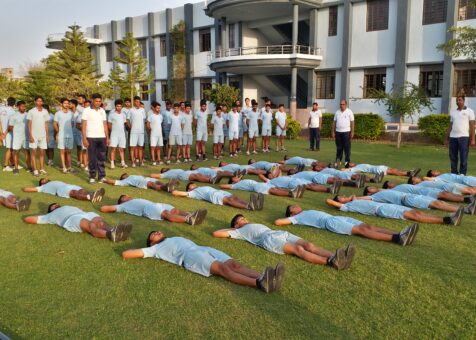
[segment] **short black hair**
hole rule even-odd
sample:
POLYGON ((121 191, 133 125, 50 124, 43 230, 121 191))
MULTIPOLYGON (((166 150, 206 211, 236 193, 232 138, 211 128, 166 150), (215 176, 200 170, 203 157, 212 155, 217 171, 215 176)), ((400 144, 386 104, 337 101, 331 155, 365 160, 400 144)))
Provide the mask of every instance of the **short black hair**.
POLYGON ((285 157, 283 158, 285 161, 289 159, 290 158, 287 154, 283 156, 285 157))
POLYGON ((122 194, 118 199, 117 203, 119 204, 119 205, 123 203, 123 201, 122 203, 123 199, 128 195, 122 194))
POLYGON ((165 101, 166 105, 170 105, 173 103, 168 99, 165 101))
POLYGON ((150 239, 151 235, 155 233, 155 231, 151 231, 148 235, 146 242, 147 247, 150 247, 151 245, 151 241, 150 239))
POLYGON ((297 173, 297 170, 295 169, 291 169, 286 173, 289 175, 293 175, 297 173))
POLYGON ((192 171, 198 168, 195 164, 193 164, 190 166, 190 170, 192 170, 192 171))
POLYGON ((174 103, 173 105, 174 109, 176 107, 180 107, 179 103, 174 103))
POLYGON ((462 98, 464 102, 465 100, 465 95, 460 94, 462 95, 457 95, 456 99, 461 98, 462 98))
POLYGON ((154 107, 154 108, 158 106, 161 107, 161 104, 159 102, 155 101, 152 103, 152 107, 154 107))
POLYGON ((40 95, 38 95, 34 97, 34 101, 39 100, 37 99, 41 99, 44 100, 42 96, 40 95))
POLYGON ((217 106, 216 109, 216 111, 220 111, 218 110, 222 111, 222 107, 221 106, 217 106))
POLYGON ((86 99, 86 96, 84 94, 80 94, 76 97, 86 99))
POLYGON ((428 177, 433 177, 433 175, 432 170, 428 170, 427 174, 425 175, 428 177))
POLYGON ((85 103, 87 103, 91 104, 91 100, 87 99, 86 101, 85 99, 85 103))
POLYGON ((207 105, 207 103, 205 99, 202 99, 200 102, 200 106, 207 105))
POLYGON ((338 199, 339 196, 337 195, 332 199, 336 202, 339 202, 338 199))
POLYGON ((278 108, 284 107, 284 104, 279 104, 278 108))
POLYGON ((21 100, 16 103, 17 107, 21 105, 26 105, 25 101, 21 100))
POLYGON ((48 213, 50 213, 56 209, 57 208, 53 208, 53 207, 58 205, 58 203, 51 203, 48 207, 48 213))
POLYGON ((286 217, 290 217, 292 215, 291 210, 292 205, 288 205, 286 209, 285 214, 286 217))
POLYGON ((188 182, 190 183, 187 183, 186 187, 186 191, 188 192, 191 185, 195 183, 192 182, 188 182))
POLYGON ((413 177, 410 176, 408 179, 407 184, 413 184, 413 177))
POLYGON ((235 215, 232 219, 230 224, 231 228, 235 228, 234 227, 238 219, 244 217, 242 214, 239 214, 235 215))
POLYGON ((64 97, 60 99, 60 103, 62 104, 66 101, 70 102, 69 101, 69 99, 65 97, 64 97))
POLYGON ((133 99, 134 101, 139 100, 140 102, 141 98, 138 96, 134 96, 133 99))
POLYGON ((70 102, 72 104, 75 106, 79 105, 78 104, 78 101, 75 99, 71 99, 70 102))
POLYGON ((225 166, 225 163, 227 162, 221 161, 220 161, 218 166, 221 167, 225 166))
POLYGON ((161 174, 166 172, 170 170, 170 168, 162 168, 160 172, 161 174))
POLYGON ((115 106, 119 105, 123 105, 123 101, 120 99, 116 99, 114 103, 115 106))
POLYGON ((186 107, 191 107, 191 103, 189 102, 185 102, 185 107, 188 108, 186 107))
POLYGON ((47 180, 47 178, 41 178, 39 181, 39 186, 45 185, 43 183, 44 180, 47 180))
POLYGON ((364 189, 363 194, 363 196, 368 196, 369 194, 369 188, 367 185, 364 189))
POLYGON ((249 165, 256 163, 255 162, 255 160, 253 159, 249 159, 248 164, 249 165))
POLYGON ((102 99, 102 95, 98 93, 94 93, 91 97, 93 100, 98 99, 102 99))
POLYGON ((13 97, 8 97, 7 100, 7 105, 10 106, 14 106, 16 101, 17 100, 13 97))
POLYGON ((389 185, 389 181, 388 180, 384 182, 382 188, 384 189, 388 189, 389 185))
POLYGON ((125 97, 124 102, 131 102, 131 99, 130 98, 126 98, 125 97))
POLYGON ((128 173, 124 173, 120 176, 120 180, 122 180, 128 177, 128 173))

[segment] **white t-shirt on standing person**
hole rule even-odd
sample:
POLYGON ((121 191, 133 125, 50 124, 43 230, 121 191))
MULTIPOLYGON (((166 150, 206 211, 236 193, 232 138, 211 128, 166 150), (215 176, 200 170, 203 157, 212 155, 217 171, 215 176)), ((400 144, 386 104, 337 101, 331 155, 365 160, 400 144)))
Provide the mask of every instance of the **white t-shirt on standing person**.
POLYGON ((351 122, 354 121, 354 115, 352 111, 348 108, 345 111, 337 110, 334 117, 334 121, 336 122, 336 132, 350 132, 351 130, 351 122))
POLYGON ((313 111, 311 109, 309 116, 310 114, 310 123, 309 128, 319 128, 320 126, 320 119, 322 116, 321 110, 313 111))
POLYGON ((473 110, 469 108, 465 107, 461 111, 457 109, 451 112, 450 117, 451 123, 452 125, 450 134, 450 138, 469 137, 469 122, 475 120, 475 114, 473 110))
POLYGON ((105 138, 104 123, 108 120, 104 109, 100 108, 97 110, 90 108, 86 108, 83 112, 81 117, 82 121, 87 121, 86 132, 86 138, 105 138))

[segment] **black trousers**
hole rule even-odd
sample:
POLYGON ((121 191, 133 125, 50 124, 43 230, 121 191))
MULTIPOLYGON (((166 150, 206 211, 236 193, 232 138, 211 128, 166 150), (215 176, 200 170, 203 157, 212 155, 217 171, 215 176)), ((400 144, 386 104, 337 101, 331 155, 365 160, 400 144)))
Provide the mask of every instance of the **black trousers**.
POLYGON ((449 138, 449 156, 451 164, 451 173, 456 174, 461 174, 466 175, 467 171, 467 163, 469 151, 469 143, 470 145, 469 137, 462 137, 458 138, 449 138), (458 153, 459 155, 460 164, 460 168, 458 172, 458 153))
POLYGON ((89 169, 89 174, 90 178, 95 178, 98 173, 98 179, 102 179, 106 176, 105 169, 106 151, 107 147, 106 142, 106 138, 87 138, 89 143, 88 152, 89 161, 88 165, 89 169))
POLYGON ((350 162, 351 150, 351 133, 349 132, 336 132, 335 134, 336 152, 336 161, 341 161, 342 159, 343 154, 345 151, 345 163, 350 162))
POLYGON ((309 128, 310 132, 309 136, 310 142, 310 149, 312 150, 316 149, 319 150, 320 148, 320 129, 318 128, 309 128))

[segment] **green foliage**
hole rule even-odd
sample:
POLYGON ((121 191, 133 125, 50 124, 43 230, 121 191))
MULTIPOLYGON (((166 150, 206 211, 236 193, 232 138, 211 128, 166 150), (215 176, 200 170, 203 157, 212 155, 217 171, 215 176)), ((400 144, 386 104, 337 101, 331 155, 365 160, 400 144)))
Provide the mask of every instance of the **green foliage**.
POLYGON ((154 77, 152 74, 148 74, 147 64, 147 60, 142 57, 142 53, 141 46, 130 31, 124 39, 119 43, 118 52, 118 56, 113 59, 124 67, 117 66, 111 70, 109 77, 109 83, 113 88, 116 96, 124 96, 127 94, 128 97, 132 98, 143 93, 149 93, 153 92, 153 85, 154 77), (146 85, 148 86, 147 90, 143 90, 141 85, 146 85))
POLYGON ((176 102, 185 100, 186 61, 185 56, 185 22, 182 20, 173 27, 170 33, 171 34, 172 52, 172 75, 169 75, 168 85, 168 98, 176 102))
POLYGON ((446 138, 447 132, 450 126, 450 116, 446 114, 433 114, 427 116, 421 117, 418 122, 418 127, 423 135, 430 137, 442 144, 445 142, 446 138))
MULTIPOLYGON (((355 122, 355 129, 354 134, 356 138, 367 140, 376 140, 384 133, 385 127, 385 122, 381 116, 377 114, 369 113, 362 113, 358 114, 354 114, 355 122)), ((323 125, 321 129, 321 136, 328 138, 330 138, 334 119, 334 114, 323 114, 323 125)))
POLYGON ((31 106, 34 101, 35 96, 42 96, 45 104, 49 105, 50 107, 54 106, 57 102, 54 94, 55 92, 55 85, 49 74, 48 70, 46 68, 45 62, 30 68, 27 75, 25 79, 24 85, 21 93, 20 98, 25 101, 31 106))
POLYGON ((5 75, 4 74, 0 74, 0 101, 2 101, 11 96, 18 98, 20 95, 22 91, 24 81, 20 80, 14 80, 16 79, 11 80, 5 75))
POLYGON ((291 117, 292 116, 288 116, 287 118, 286 137, 289 139, 295 139, 299 137, 301 130, 301 126, 299 122, 291 117))
POLYGON ((231 108, 233 104, 240 98, 240 90, 226 84, 222 85, 218 83, 214 83, 211 90, 204 90, 204 96, 208 98, 208 100, 216 105, 221 105, 225 104, 229 108, 231 108))

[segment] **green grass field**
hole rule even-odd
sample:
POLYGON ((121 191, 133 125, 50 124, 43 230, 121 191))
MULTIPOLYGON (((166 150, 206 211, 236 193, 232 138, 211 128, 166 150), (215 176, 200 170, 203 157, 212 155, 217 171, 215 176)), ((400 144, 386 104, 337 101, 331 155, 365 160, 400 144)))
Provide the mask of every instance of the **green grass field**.
MULTIPOLYGON (((272 254, 243 241, 211 238, 211 234, 215 229, 228 227, 237 210, 188 199, 171 197, 164 193, 107 186, 104 204, 114 204, 120 194, 124 193, 174 205, 183 210, 207 208, 210 214, 204 224, 196 227, 153 221, 121 214, 103 215, 112 224, 122 221, 133 221, 134 228, 129 241, 116 244, 84 234, 69 233, 53 225, 24 225, 21 220, 22 216, 44 213, 49 203, 58 202, 64 205, 76 205, 86 210, 97 211, 98 207, 85 202, 63 199, 44 194, 32 194, 33 204, 27 215, 0 207, 0 330, 12 338, 312 338, 474 338, 476 333, 475 293, 476 271, 476 216, 465 216, 461 226, 422 225, 413 246, 404 248, 393 244, 343 236, 303 226, 292 226, 282 228, 332 251, 353 242, 357 247, 357 254, 351 270, 338 272, 328 267, 312 265, 296 258, 272 254), (123 261, 120 255, 124 249, 144 247, 146 235, 157 228, 172 236, 187 237, 199 244, 215 247, 227 253, 246 265, 259 271, 280 261, 286 263, 287 271, 282 291, 268 295, 254 289, 235 285, 217 277, 205 278, 170 264, 152 259, 123 261)), ((399 151, 392 145, 354 142, 352 161, 387 165, 397 168, 421 167, 425 171, 430 168, 449 169, 447 150, 436 146, 404 145, 399 151)), ((271 225, 274 220, 284 216, 285 206, 296 201, 289 198, 266 197, 263 212, 244 212, 250 221, 271 225)), ((288 154, 333 161, 335 149, 333 142, 324 141, 320 152, 307 151, 307 141, 287 142, 288 154)), ((24 172, 16 177, 10 173, 0 173, 0 187, 22 196, 21 187, 36 186, 38 179, 24 172)), ((319 209, 335 214, 339 211, 328 209, 323 200, 330 195, 308 192, 297 202, 307 209, 319 209)), ((47 168, 50 178, 81 185, 87 189, 97 188, 86 183, 86 173, 63 175, 55 168, 47 168)), ((409 222, 360 216, 353 214, 354 218, 396 230, 403 228, 409 222)), ((274 161, 282 158, 283 153, 259 154, 258 159, 274 161)), ((476 175, 476 153, 473 148, 470 157, 470 175, 476 175)), ((128 169, 130 173, 147 174, 160 170, 150 167, 139 169, 128 169)), ((119 177, 123 169, 108 170, 108 177, 119 177)), ((343 193, 361 193, 360 189, 344 189, 343 193)), ((215 161, 201 162, 205 166, 217 165, 215 161)), ((242 155, 237 162, 244 164, 248 159, 242 155)), ((234 192, 246 199, 250 193, 234 192)))

